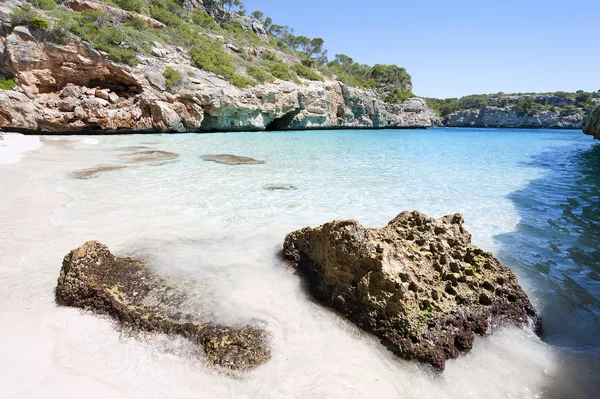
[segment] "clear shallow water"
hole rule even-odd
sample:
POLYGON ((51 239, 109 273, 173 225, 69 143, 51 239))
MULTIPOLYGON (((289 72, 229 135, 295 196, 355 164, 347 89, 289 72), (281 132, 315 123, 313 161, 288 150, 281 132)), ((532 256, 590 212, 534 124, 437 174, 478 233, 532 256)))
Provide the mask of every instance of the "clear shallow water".
POLYGON ((44 137, 41 149, 26 153, 20 162, 0 165, 0 326, 0 391, 3 397, 74 397, 83 393, 92 397, 477 397, 559 397, 569 394, 592 397, 598 384, 598 303, 598 254, 598 181, 588 177, 599 147, 578 131, 434 129, 430 130, 281 132, 196 135, 143 135, 96 137, 44 137), (335 219, 354 218, 369 226, 382 226, 403 210, 417 209, 436 217, 462 211, 476 244, 496 252, 515 272, 547 322, 544 342, 528 331, 507 326, 476 342, 474 351, 449 363, 443 375, 415 363, 395 359, 373 339, 310 300, 301 287, 299 278, 286 270, 277 256, 286 232, 335 219), (207 318, 233 323, 256 322, 272 334, 273 360, 247 375, 229 375, 205 368, 187 343, 156 336, 130 338, 118 332, 110 321, 72 309, 57 308, 52 298, 63 255, 88 239, 99 239, 119 254, 145 256, 162 275, 195 281, 197 299, 192 306, 207 318), (71 180, 69 172, 102 164, 122 165, 123 147, 140 145, 180 153, 179 161, 159 166, 141 164, 89 180, 71 180), (200 154, 230 153, 267 160, 265 165, 230 166, 201 161, 200 154), (294 184, 296 191, 265 191, 264 184, 294 184), (562 248, 560 253, 548 249, 553 245, 562 248))

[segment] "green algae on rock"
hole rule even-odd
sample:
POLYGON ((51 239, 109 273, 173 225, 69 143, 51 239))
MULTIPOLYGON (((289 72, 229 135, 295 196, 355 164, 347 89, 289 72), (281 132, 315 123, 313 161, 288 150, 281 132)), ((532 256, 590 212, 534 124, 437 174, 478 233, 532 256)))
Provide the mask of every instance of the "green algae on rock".
POLYGON ((249 370, 266 362, 271 357, 266 332, 258 328, 249 326, 238 328, 199 322, 193 315, 181 313, 178 308, 186 298, 185 294, 168 285, 159 277, 151 272, 144 262, 130 258, 116 258, 106 246, 96 241, 90 241, 65 256, 60 274, 56 291, 56 300, 61 305, 82 308, 109 315, 122 324, 135 329, 145 331, 180 335, 201 346, 209 362, 215 365, 235 370, 249 370))
POLYGON ((460 351, 466 351, 472 348, 475 333, 483 336, 494 323, 504 321, 522 325, 532 319, 539 322, 535 310, 510 269, 503 267, 491 253, 485 252, 471 244, 471 236, 463 227, 463 218, 461 214, 449 215, 437 220, 415 211, 402 213, 383 228, 365 228, 355 221, 334 221, 313 229, 307 228, 288 234, 284 243, 284 258, 289 260, 306 281, 310 291, 316 299, 339 312, 361 328, 376 335, 387 348, 400 357, 426 362, 438 369, 444 369, 446 360, 457 357, 460 351))

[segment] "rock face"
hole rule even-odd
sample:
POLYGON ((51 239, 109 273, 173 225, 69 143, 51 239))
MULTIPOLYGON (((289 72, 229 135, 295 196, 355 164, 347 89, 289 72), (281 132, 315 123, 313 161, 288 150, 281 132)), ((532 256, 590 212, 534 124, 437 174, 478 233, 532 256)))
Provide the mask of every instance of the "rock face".
POLYGON ((333 308, 363 329, 376 335, 385 346, 400 357, 427 362, 439 369, 444 369, 446 360, 457 357, 460 352, 472 348, 474 333, 485 334, 492 323, 503 321, 520 324, 528 322, 529 317, 536 318, 536 312, 510 269, 502 266, 492 255, 471 245, 471 236, 463 227, 463 218, 459 213, 436 220, 418 212, 404 212, 383 228, 366 228, 354 221, 335 221, 316 228, 306 228, 289 234, 284 241, 284 255, 304 278, 311 293, 324 304, 333 308))
POLYGON ((173 288, 166 285, 164 281, 150 271, 143 262, 129 258, 118 258, 111 254, 107 247, 95 241, 91 241, 72 251, 64 258, 56 292, 57 302, 62 305, 87 309, 111 316, 122 324, 140 330, 180 335, 201 346, 205 353, 208 361, 216 365, 232 369, 243 370, 251 369, 267 361, 270 357, 270 352, 265 334, 262 330, 249 326, 238 328, 202 323, 195 319, 193 315, 182 314, 177 308, 185 299, 185 295, 173 288))
POLYGON ((600 107, 598 107, 585 119, 583 125, 583 129, 584 133, 594 136, 596 139, 600 139, 600 107))
POLYGON ((582 129, 583 114, 567 115, 562 115, 558 112, 548 111, 544 111, 534 115, 523 115, 513 109, 498 107, 490 107, 484 109, 466 110, 453 113, 445 117, 444 122, 444 126, 453 127, 478 127, 501 128, 542 128, 565 129, 582 129))
MULTIPOLYGON (((301 129, 366 128, 423 128, 439 124, 439 120, 422 99, 414 98, 397 105, 383 103, 375 91, 352 88, 329 78, 324 82, 302 80, 300 84, 278 80, 242 90, 212 73, 192 67, 190 57, 181 49, 156 43, 149 56, 138 55, 139 66, 135 67, 114 63, 84 42, 75 40, 61 45, 50 41, 42 33, 23 27, 9 28, 0 32, 0 74, 14 77, 18 87, 14 90, 0 92, 0 130, 29 133, 192 132, 219 131, 249 131, 301 129), (168 92, 163 74, 167 65, 179 71, 183 80, 176 90, 168 92)), ((78 1, 72 3, 89 5, 90 1, 78 1)))

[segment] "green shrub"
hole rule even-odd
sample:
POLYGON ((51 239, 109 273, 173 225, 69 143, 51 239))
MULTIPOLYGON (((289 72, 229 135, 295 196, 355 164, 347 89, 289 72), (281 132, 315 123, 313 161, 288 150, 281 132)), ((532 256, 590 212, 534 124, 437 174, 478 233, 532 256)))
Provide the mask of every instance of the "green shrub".
POLYGON ((52 10, 56 8, 57 4, 52 0, 29 0, 27 1, 33 5, 33 6, 43 10, 52 10))
POLYGON ((394 88, 392 91, 384 95, 382 99, 384 102, 397 104, 405 101, 415 96, 412 92, 408 91, 404 91, 398 88, 394 88))
POLYGON ((206 12, 195 9, 190 16, 193 22, 198 26, 207 29, 215 30, 220 29, 218 25, 215 21, 213 17, 206 12))
POLYGON ((231 79, 235 73, 235 70, 231 64, 231 57, 222 49, 222 42, 204 37, 201 37, 195 45, 189 50, 189 54, 192 59, 193 65, 197 67, 223 76, 228 79, 231 79))
POLYGON ((137 54, 140 52, 149 52, 147 37, 133 28, 125 25, 116 25, 113 21, 111 16, 99 10, 87 10, 80 13, 74 12, 60 14, 55 27, 59 29, 65 29, 73 33, 89 43, 95 49, 106 52, 110 60, 134 66, 138 64, 137 54))
POLYGON ((15 88, 17 86, 15 81, 13 78, 5 77, 0 77, 0 90, 11 90, 15 88))
POLYGON ((112 46, 106 50, 109 59, 115 62, 126 64, 131 66, 135 66, 138 64, 137 53, 135 50, 121 48, 119 47, 112 46))
POLYGON ((223 28, 228 35, 229 36, 233 36, 239 43, 259 45, 263 44, 260 38, 253 32, 249 30, 244 29, 240 22, 232 20, 223 25, 223 28))
POLYGON ((11 24, 14 26, 29 26, 30 22, 34 19, 39 17, 38 13, 31 5, 27 4, 23 4, 21 7, 13 9, 11 16, 11 24))
POLYGON ((142 10, 146 5, 144 1, 142 0, 113 0, 116 5, 125 10, 139 13, 143 11, 142 10))
POLYGON ((169 66, 167 66, 163 74, 166 80, 166 83, 167 89, 171 90, 175 89, 178 85, 180 85, 183 79, 181 73, 177 70, 169 66))
POLYGON ((323 80, 325 79, 315 72, 310 68, 304 65, 300 64, 294 64, 291 69, 299 75, 299 76, 309 80, 316 81, 325 81, 323 80))
POLYGON ((253 78, 260 83, 270 82, 274 82, 275 78, 263 68, 258 66, 250 66, 248 69, 248 74, 253 78))
POLYGON ((42 31, 46 31, 48 30, 50 26, 48 21, 43 18, 39 17, 35 17, 29 22, 29 26, 34 29, 37 30, 42 31))
POLYGON ((11 14, 11 22, 13 26, 27 26, 31 28, 36 30, 45 31, 49 29, 50 25, 48 21, 40 16, 36 10, 29 4, 23 4, 20 8, 15 8, 11 14))
POLYGON ((262 54, 262 57, 266 60, 271 61, 275 61, 273 62, 279 61, 278 57, 274 54, 268 51, 264 51, 262 54))
POLYGON ((173 27, 177 27, 181 25, 184 21, 180 16, 164 8, 154 6, 150 8, 150 13, 152 17, 162 22, 168 26, 173 27))
POLYGON ((59 44, 64 44, 70 36, 68 30, 62 27, 54 27, 50 32, 48 36, 47 35, 47 39, 51 42, 59 44))
POLYGON ((289 81, 294 80, 294 76, 286 64, 280 61, 278 61, 271 64, 269 68, 269 72, 275 77, 282 80, 289 81))
POLYGON ((149 29, 149 25, 147 21, 143 19, 138 17, 134 17, 126 24, 129 26, 134 29, 138 31, 145 31, 149 29))
POLYGON ((246 88, 255 86, 257 83, 254 81, 244 76, 238 74, 234 74, 231 79, 231 83, 237 87, 240 88, 246 88))

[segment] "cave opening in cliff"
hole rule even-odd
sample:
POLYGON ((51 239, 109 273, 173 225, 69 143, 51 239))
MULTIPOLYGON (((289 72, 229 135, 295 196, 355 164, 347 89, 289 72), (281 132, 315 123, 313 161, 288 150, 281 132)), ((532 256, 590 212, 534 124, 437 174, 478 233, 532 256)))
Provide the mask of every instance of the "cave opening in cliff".
POLYGON ((292 122, 295 117, 302 110, 298 108, 291 111, 279 118, 276 118, 265 127, 265 131, 273 131, 289 129, 292 122))

